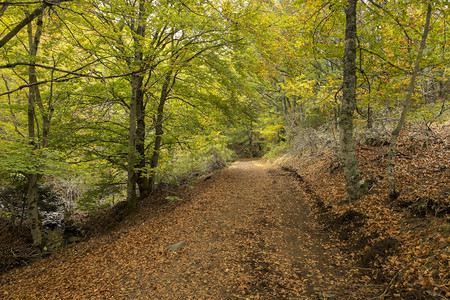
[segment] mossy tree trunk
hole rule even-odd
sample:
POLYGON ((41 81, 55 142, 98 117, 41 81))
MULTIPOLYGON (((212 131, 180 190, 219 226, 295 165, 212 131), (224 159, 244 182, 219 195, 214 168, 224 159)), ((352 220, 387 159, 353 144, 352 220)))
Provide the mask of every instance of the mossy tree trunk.
MULTIPOLYGON (((35 108, 36 102, 42 103, 40 96, 40 92, 37 83, 36 69, 34 64, 36 60, 36 56, 42 33, 42 15, 39 15, 36 22, 36 30, 33 35, 33 27, 31 21, 27 26, 28 36, 29 52, 31 59, 31 63, 28 69, 29 84, 28 105, 28 112, 27 116, 28 122, 28 143, 32 146, 33 156, 39 147, 35 126, 36 118, 36 112, 35 108)), ((27 195, 27 221, 30 227, 32 237, 34 246, 42 253, 45 249, 46 243, 44 235, 41 217, 38 208, 38 180, 40 176, 37 169, 35 172, 27 175, 28 180, 27 195)))
MULTIPOLYGON (((142 118, 142 108, 141 108, 143 101, 143 76, 139 71, 138 73, 133 74, 131 80, 131 86, 132 92, 130 101, 129 122, 129 137, 128 144, 127 167, 127 200, 129 213, 135 212, 137 207, 137 171, 138 163, 140 159, 137 147, 137 127, 138 117, 142 118)), ((143 48, 142 41, 145 35, 145 5, 145 1, 140 1, 138 4, 138 15, 134 23, 135 25, 133 38, 134 46, 134 58, 132 64, 136 71, 140 70, 142 68, 143 60, 143 48)))
POLYGON ((151 190, 148 179, 146 175, 146 169, 147 163, 145 150, 146 132, 146 116, 144 100, 144 94, 142 82, 143 82, 143 76, 139 75, 140 79, 136 79, 139 83, 140 87, 137 87, 136 94, 137 92, 136 99, 136 146, 137 161, 136 164, 136 177, 137 185, 139 189, 139 195, 141 199, 146 198, 149 194, 151 190))
POLYGON ((154 144, 153 151, 150 163, 150 178, 149 180, 151 191, 153 191, 155 187, 156 175, 156 169, 158 165, 162 143, 162 139, 164 132, 163 128, 164 114, 164 108, 170 92, 172 88, 175 83, 177 74, 175 73, 173 76, 174 70, 169 70, 166 74, 161 90, 159 104, 158 103, 157 113, 155 121, 155 140, 154 144))
POLYGON ((356 22, 356 14, 357 0, 349 0, 345 10, 346 16, 345 41, 344 60, 343 89, 343 98, 341 106, 341 112, 339 124, 340 128, 340 140, 341 152, 344 168, 344 172, 346 188, 346 194, 347 200, 352 201, 359 199, 365 192, 365 185, 360 173, 359 167, 354 145, 353 130, 353 118, 356 107, 356 37, 357 33, 356 22))

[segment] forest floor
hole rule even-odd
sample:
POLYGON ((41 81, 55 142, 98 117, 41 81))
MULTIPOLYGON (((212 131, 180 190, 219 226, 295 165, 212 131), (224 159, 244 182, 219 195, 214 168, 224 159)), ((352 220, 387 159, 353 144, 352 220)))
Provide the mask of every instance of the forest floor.
POLYGON ((229 167, 202 178, 192 186, 179 189, 163 204, 144 204, 140 212, 124 222, 116 230, 61 251, 45 259, 25 267, 12 270, 0 277, 0 298, 13 299, 282 299, 366 299, 383 294, 384 285, 371 283, 368 276, 358 275, 348 255, 337 246, 336 237, 325 229, 319 220, 315 202, 305 190, 304 184, 293 174, 282 170, 278 167, 259 160, 237 161, 229 167), (175 252, 168 251, 167 246, 184 240, 187 245, 175 252))
POLYGON ((400 195, 396 200, 389 199, 386 174, 388 142, 388 135, 376 135, 372 139, 358 141, 357 150, 359 165, 369 190, 367 195, 352 203, 344 203, 345 191, 343 168, 331 141, 315 133, 305 137, 286 155, 277 159, 277 163, 297 176, 303 183, 304 190, 323 208, 318 211, 326 230, 332 231, 337 238, 336 245, 342 250, 351 254, 350 265, 359 266, 353 270, 363 276, 371 277, 373 282, 384 284, 384 289, 380 299, 450 299, 450 121, 439 124, 435 123, 430 127, 418 122, 408 125, 399 137, 395 159, 396 185, 400 195))
MULTIPOLYGON (((369 187, 369 193, 355 203, 344 203, 345 190, 342 167, 333 144, 319 135, 302 135, 299 146, 294 142, 290 152, 270 163, 259 160, 241 160, 226 168, 204 176, 183 186, 163 189, 141 203, 140 211, 124 220, 119 205, 96 213, 80 223, 88 240, 56 251, 53 255, 24 267, 13 269, 0 276, 0 299, 11 299, 312 299, 450 299, 450 122, 428 128, 410 127, 400 136, 396 157, 396 175, 400 196, 394 201, 387 200, 386 163, 387 146, 377 137, 378 144, 359 142, 357 152, 362 173, 369 187), (173 253, 167 247, 179 242, 187 244, 173 253)), ((0 241, 0 254, 7 254, 14 261, 21 260, 20 248, 15 243, 28 238, 17 229, 0 241)))

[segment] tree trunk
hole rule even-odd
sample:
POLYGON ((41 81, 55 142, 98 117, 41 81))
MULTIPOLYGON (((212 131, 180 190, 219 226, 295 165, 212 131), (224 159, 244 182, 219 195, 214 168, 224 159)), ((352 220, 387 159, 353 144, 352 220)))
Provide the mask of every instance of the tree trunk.
POLYGON ((341 109, 341 116, 339 124, 341 137, 340 138, 341 152, 344 168, 344 172, 346 188, 346 196, 348 201, 353 201, 359 199, 365 192, 365 185, 360 173, 356 153, 354 148, 353 129, 353 117, 356 106, 356 67, 355 63, 356 59, 356 14, 357 0, 349 0, 347 8, 345 9, 346 17, 345 42, 344 59, 343 92, 343 97, 341 109))
POLYGON ((129 119, 129 136, 128 145, 127 168, 127 198, 129 213, 132 213, 136 211, 137 204, 136 185, 137 181, 137 177, 135 169, 137 160, 136 139, 137 109, 137 105, 136 100, 139 87, 139 83, 143 82, 139 80, 139 76, 132 75, 132 94, 130 106, 129 119))
POLYGON ((411 105, 412 96, 414 92, 414 88, 417 75, 419 71, 420 63, 425 47, 428 34, 431 16, 432 6, 431 2, 429 2, 427 7, 427 11, 426 20, 418 54, 417 55, 412 75, 411 76, 409 85, 406 97, 401 115, 396 127, 393 131, 391 135, 389 148, 388 153, 388 179, 389 195, 389 199, 394 200, 398 197, 399 193, 396 189, 395 178, 395 153, 397 140, 403 126, 405 122, 406 117, 411 105))
POLYGON ((163 85, 161 91, 159 104, 157 109, 157 113, 155 125, 155 141, 151 160, 150 171, 150 178, 149 183, 152 192, 155 188, 156 174, 156 169, 158 165, 162 141, 162 137, 164 133, 163 128, 164 107, 168 97, 170 91, 175 81, 175 76, 171 82, 172 75, 172 71, 168 71, 165 77, 163 85))
POLYGON ((140 199, 146 198, 150 194, 151 190, 148 178, 145 171, 146 165, 145 142, 146 138, 145 129, 146 126, 145 119, 144 93, 142 89, 143 77, 139 75, 137 79, 140 83, 140 87, 137 91, 136 104, 136 116, 137 120, 136 139, 136 148, 137 156, 138 160, 136 166, 137 167, 136 176, 137 184, 139 188, 139 193, 140 199))
MULTIPOLYGON (((135 212, 137 207, 137 196, 136 192, 137 174, 136 168, 138 167, 139 155, 137 148, 137 132, 138 112, 141 108, 137 106, 141 105, 140 101, 143 101, 143 93, 142 89, 143 83, 143 76, 138 73, 132 75, 132 93, 130 101, 129 124, 128 157, 127 155, 127 193, 128 211, 130 214, 135 212)), ((145 9, 144 4, 145 1, 140 1, 138 9, 138 18, 135 20, 137 24, 134 37, 134 59, 133 64, 136 70, 141 70, 143 59, 142 38, 145 36, 144 18, 145 9)))
POLYGON ((41 217, 38 208, 38 185, 37 183, 39 176, 38 174, 32 174, 28 176, 27 199, 27 221, 30 228, 31 233, 33 241, 33 244, 41 253, 45 251, 46 241, 44 237, 43 231, 43 227, 41 217))
POLYGON ((286 117, 288 113, 286 98, 287 100, 287 97, 283 95, 284 96, 281 96, 282 107, 283 111, 283 116, 286 117))
POLYGON ((373 127, 373 111, 371 106, 370 103, 369 103, 367 107, 367 127, 368 129, 372 129, 373 127))
MULTIPOLYGON (((35 66, 33 64, 35 61, 38 47, 42 31, 42 15, 38 17, 36 24, 37 24, 35 35, 33 37, 32 24, 28 23, 28 35, 29 49, 32 63, 29 67, 28 73, 30 88, 29 86, 28 105, 28 135, 29 143, 32 147, 33 151, 39 148, 39 143, 36 139, 35 124, 36 115, 35 108, 35 102, 38 97, 40 98, 39 89, 37 85, 34 85, 37 81, 35 66)), ((34 246, 38 248, 40 252, 45 251, 45 246, 46 242, 44 236, 42 223, 38 207, 38 187, 37 182, 40 176, 37 172, 32 174, 28 174, 27 203, 27 220, 30 228, 34 246)))

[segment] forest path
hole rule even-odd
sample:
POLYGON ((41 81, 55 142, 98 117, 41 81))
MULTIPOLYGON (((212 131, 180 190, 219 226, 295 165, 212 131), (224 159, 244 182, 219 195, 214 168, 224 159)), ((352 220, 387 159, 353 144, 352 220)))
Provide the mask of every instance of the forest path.
POLYGON ((0 277, 0 298, 23 299, 281 299, 367 299, 368 295, 380 292, 359 283, 349 275, 352 269, 345 266, 345 259, 314 217, 313 203, 298 181, 290 174, 260 161, 240 161, 227 168, 214 173, 212 177, 196 184, 183 201, 175 200, 171 207, 157 212, 144 210, 126 226, 105 236, 82 243, 25 268, 15 270, 0 277), (180 241, 187 241, 186 246, 177 252, 167 252, 166 246, 180 241))

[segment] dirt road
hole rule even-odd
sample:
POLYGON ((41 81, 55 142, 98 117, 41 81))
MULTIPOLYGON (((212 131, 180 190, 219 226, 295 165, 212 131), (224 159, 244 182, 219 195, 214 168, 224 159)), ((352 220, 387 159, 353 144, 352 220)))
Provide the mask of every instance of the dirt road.
POLYGON ((313 204, 301 185, 292 175, 260 161, 238 161, 228 168, 215 173, 208 179, 195 184, 187 196, 177 195, 184 200, 173 200, 172 204, 157 212, 145 208, 122 228, 105 236, 82 243, 25 268, 15 270, 0 277, 0 298, 23 299, 281 299, 364 299, 377 294, 379 290, 366 286, 350 276, 352 268, 347 265, 344 257, 314 218, 313 204), (184 240, 187 245, 176 252, 168 252, 166 246, 184 240))

